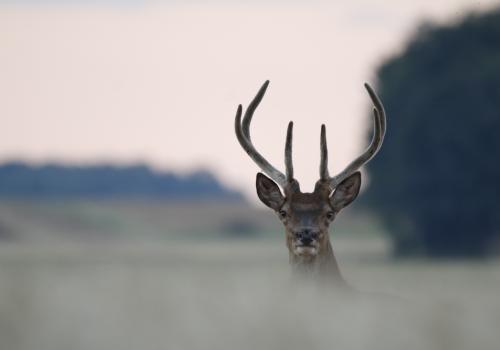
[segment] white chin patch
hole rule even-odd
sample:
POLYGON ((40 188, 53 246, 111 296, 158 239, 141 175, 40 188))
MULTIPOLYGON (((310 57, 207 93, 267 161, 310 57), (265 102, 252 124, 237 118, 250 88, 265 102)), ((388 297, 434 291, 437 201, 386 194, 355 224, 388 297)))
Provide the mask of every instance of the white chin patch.
POLYGON ((295 248, 295 251, 296 255, 307 256, 313 256, 317 254, 317 248, 315 247, 303 246, 299 246, 295 248))

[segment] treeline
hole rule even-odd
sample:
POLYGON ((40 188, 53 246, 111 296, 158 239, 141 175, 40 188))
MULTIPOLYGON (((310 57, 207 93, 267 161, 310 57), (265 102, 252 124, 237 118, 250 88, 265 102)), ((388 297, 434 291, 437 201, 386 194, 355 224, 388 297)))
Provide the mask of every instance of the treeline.
POLYGON ((158 172, 145 165, 120 166, 110 165, 72 166, 57 164, 48 164, 37 166, 19 162, 9 162, 0 165, 0 197, 50 198, 71 197, 127 197, 173 199, 204 199, 243 200, 241 193, 230 189, 221 184, 210 172, 202 170, 183 175, 170 172, 158 172))
POLYGON ((382 217, 394 241, 395 251, 397 255, 422 254, 437 257, 474 257, 500 252, 500 164, 499 160, 500 138, 500 8, 488 13, 471 14, 459 21, 448 25, 422 25, 401 53, 382 64, 377 71, 379 92, 386 108, 388 119, 387 135, 382 151, 368 167, 372 184, 363 199, 382 217))

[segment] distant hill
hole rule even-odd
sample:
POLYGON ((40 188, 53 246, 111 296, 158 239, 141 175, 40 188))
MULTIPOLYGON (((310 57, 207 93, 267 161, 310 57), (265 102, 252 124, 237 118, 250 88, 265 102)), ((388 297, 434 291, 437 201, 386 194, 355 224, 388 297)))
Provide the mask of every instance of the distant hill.
POLYGON ((31 165, 21 162, 9 162, 0 165, 0 197, 53 198, 93 198, 97 197, 108 198, 148 198, 171 199, 214 199, 242 201, 243 197, 241 193, 227 188, 218 181, 212 173, 204 170, 196 171, 186 175, 181 175, 170 172, 158 172, 145 165, 118 166, 110 165, 75 166, 55 164, 49 164, 38 166, 31 165))

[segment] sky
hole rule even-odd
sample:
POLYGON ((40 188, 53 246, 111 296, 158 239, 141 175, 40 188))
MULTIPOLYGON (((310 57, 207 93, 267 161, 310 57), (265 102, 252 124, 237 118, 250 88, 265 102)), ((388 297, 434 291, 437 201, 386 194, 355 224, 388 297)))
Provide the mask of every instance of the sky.
MULTIPOLYGON (((295 174, 304 190, 312 190, 319 175, 319 136, 321 123, 326 123, 330 158, 330 174, 338 172, 366 147, 370 120, 370 100, 363 87, 365 81, 376 87, 375 70, 384 60, 397 54, 422 20, 445 22, 456 20, 471 10, 482 11, 500 5, 499 1, 442 0, 438 1, 364 0, 346 2, 272 0, 268 1, 203 1, 199 0, 177 1, 92 0, 0 1, 0 119, 2 123, 0 142, 0 161, 22 159, 37 163, 56 161, 82 164, 108 161, 120 164, 145 162, 160 170, 188 171, 202 167, 214 171, 219 178, 254 199, 255 173, 259 170, 239 146, 234 133, 234 116, 238 103, 246 107, 266 78, 271 81, 267 94, 255 114, 251 132, 254 145, 271 163, 284 171, 283 149, 288 121, 294 120, 294 160, 295 174)), ((388 112, 388 133, 392 115, 388 112)))

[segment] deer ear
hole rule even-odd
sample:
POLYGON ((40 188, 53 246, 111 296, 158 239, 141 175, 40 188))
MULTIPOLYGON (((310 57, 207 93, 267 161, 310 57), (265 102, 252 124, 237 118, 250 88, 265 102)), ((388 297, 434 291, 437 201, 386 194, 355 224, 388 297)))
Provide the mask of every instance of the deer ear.
POLYGON ((359 192, 361 184, 361 176, 360 172, 356 172, 351 175, 340 183, 336 188, 333 194, 330 198, 330 202, 332 207, 337 211, 339 211, 343 208, 350 204, 357 196, 359 192))
POLYGON ((273 181, 261 173, 257 173, 256 180, 256 187, 258 196, 261 201, 267 206, 277 211, 284 203, 284 198, 280 190, 278 185, 273 181))

